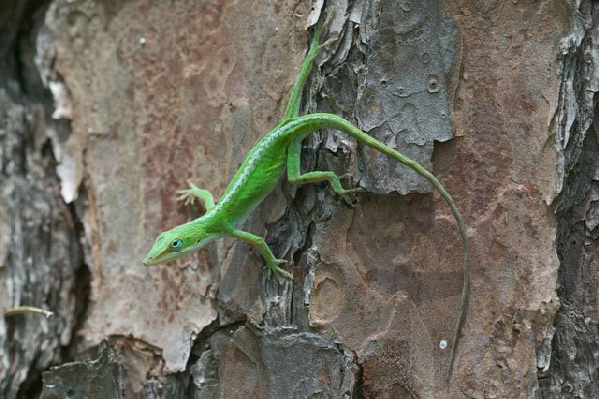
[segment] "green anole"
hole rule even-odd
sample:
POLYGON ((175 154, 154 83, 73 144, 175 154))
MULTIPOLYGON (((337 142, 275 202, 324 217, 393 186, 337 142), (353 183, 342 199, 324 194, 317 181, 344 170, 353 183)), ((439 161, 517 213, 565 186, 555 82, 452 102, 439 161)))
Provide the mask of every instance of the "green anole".
POLYGON ((206 212, 203 216, 160 234, 144 260, 146 266, 160 264, 180 257, 202 248, 212 240, 223 237, 234 237, 250 243, 259 249, 266 263, 265 271, 268 278, 272 274, 292 279, 291 274, 278 266, 287 262, 273 254, 263 238, 239 229, 248 216, 276 186, 279 179, 286 169, 288 181, 294 184, 302 184, 328 181, 335 192, 351 205, 348 193, 361 191, 360 188, 344 189, 340 182, 341 178, 332 172, 316 171, 301 174, 300 169, 301 141, 318 129, 335 129, 344 132, 364 144, 379 151, 400 163, 406 165, 425 178, 435 187, 448 204, 458 225, 464 252, 463 268, 464 278, 460 307, 454 330, 451 357, 447 378, 451 376, 459 334, 467 305, 469 288, 468 269, 468 242, 462 218, 452 198, 435 176, 418 163, 363 132, 344 119, 330 113, 317 113, 299 116, 302 91, 318 51, 331 42, 319 43, 322 27, 315 31, 306 59, 296 80, 282 121, 253 147, 216 204, 211 193, 190 183, 190 188, 178 191, 179 199, 191 204, 197 197, 203 200, 206 212))

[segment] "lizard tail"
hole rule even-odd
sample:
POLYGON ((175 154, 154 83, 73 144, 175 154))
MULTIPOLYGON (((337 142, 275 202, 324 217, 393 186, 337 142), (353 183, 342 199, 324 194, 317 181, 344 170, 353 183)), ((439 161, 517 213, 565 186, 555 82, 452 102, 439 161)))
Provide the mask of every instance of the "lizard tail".
POLYGON ((429 181, 444 199, 450 208, 458 225, 460 235, 463 248, 463 284, 459 309, 453 333, 453 338, 451 353, 450 362, 446 377, 448 382, 452 374, 455 357, 458 345, 460 333, 468 305, 469 287, 469 277, 468 256, 469 252, 468 239, 465 226, 460 213, 452 198, 437 178, 420 164, 362 131, 344 119, 332 114, 316 113, 297 118, 300 119, 312 120, 321 128, 332 128, 342 131, 368 146, 409 167, 417 173, 429 181))

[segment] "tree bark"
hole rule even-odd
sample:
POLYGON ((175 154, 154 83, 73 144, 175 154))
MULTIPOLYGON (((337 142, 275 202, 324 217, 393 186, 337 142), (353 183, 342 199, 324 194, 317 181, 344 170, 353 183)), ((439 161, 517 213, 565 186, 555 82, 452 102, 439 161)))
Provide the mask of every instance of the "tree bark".
POLYGON ((597 367, 598 217, 599 135, 593 122, 598 84, 597 5, 590 1, 394 1, 312 2, 303 0, 263 1, 18 1, 0 3, 0 307, 27 305, 54 311, 52 318, 29 314, 0 318, 0 396, 8 398, 425 398, 598 398, 597 367), (225 238, 171 264, 147 268, 140 263, 157 234, 200 215, 204 209, 176 202, 174 193, 189 181, 220 196, 253 144, 279 122, 311 36, 306 27, 334 14, 327 36, 339 38, 318 56, 304 96, 303 113, 332 112, 349 120, 368 133, 420 162, 439 177, 464 215, 471 244, 470 300, 452 377, 445 381, 463 279, 459 235, 449 209, 428 183, 412 171, 332 130, 314 133, 304 144, 302 170, 329 170, 354 176, 347 184, 364 188, 350 208, 324 184, 295 187, 283 179, 243 228, 264 237, 276 255, 290 261, 293 282, 263 281, 261 257, 244 243, 225 238))

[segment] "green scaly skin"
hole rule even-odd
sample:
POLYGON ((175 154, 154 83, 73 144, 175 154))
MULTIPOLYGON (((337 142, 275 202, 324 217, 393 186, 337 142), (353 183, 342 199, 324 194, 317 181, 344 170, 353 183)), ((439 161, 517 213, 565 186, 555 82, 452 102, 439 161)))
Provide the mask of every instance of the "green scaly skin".
POLYGON ((451 357, 447 378, 451 376, 460 330, 467 308, 469 287, 468 268, 468 241, 463 220, 452 198, 436 177, 418 163, 363 132, 347 121, 333 114, 321 113, 299 116, 302 91, 318 51, 329 42, 319 44, 321 28, 316 30, 306 58, 296 81, 282 122, 262 138, 250 152, 229 184, 218 203, 214 201, 212 194, 191 184, 189 189, 179 191, 178 199, 191 203, 196 198, 202 198, 207 212, 201 217, 160 234, 144 260, 145 265, 155 265, 170 261, 202 248, 210 241, 223 237, 234 237, 245 241, 257 247, 264 258, 267 277, 273 273, 278 277, 292 278, 291 274, 278 266, 286 261, 276 258, 262 237, 240 230, 239 226, 245 221, 252 210, 257 207, 275 187, 281 175, 287 170, 288 181, 295 184, 302 184, 328 181, 335 192, 351 205, 348 194, 362 189, 343 189, 338 176, 331 172, 317 171, 301 174, 300 169, 301 141, 315 131, 322 129, 335 129, 350 135, 360 142, 383 153, 396 161, 409 167, 428 180, 447 202, 457 222, 464 251, 463 271, 464 280, 459 311, 454 330, 451 357))

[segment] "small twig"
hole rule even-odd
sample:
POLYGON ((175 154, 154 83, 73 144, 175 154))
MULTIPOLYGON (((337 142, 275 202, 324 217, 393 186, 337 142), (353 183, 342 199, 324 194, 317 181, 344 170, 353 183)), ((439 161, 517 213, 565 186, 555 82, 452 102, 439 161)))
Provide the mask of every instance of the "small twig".
POLYGON ((21 314, 32 313, 36 313, 43 314, 47 318, 51 317, 54 313, 50 311, 44 310, 36 307, 30 306, 17 306, 17 307, 5 309, 3 311, 4 316, 12 316, 21 314))

